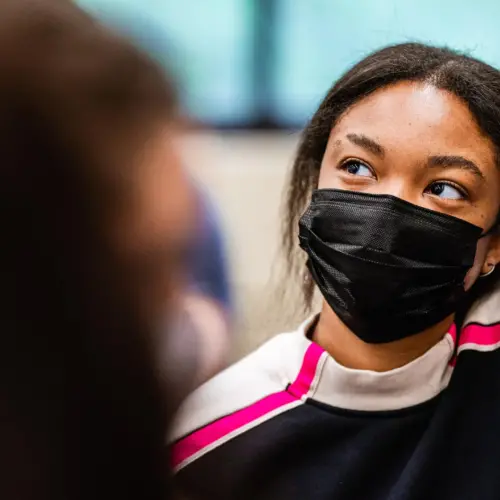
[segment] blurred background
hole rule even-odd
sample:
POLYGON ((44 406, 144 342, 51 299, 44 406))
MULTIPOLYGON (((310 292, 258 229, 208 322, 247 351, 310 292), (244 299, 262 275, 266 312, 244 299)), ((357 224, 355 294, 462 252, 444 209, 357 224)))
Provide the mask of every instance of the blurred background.
POLYGON ((279 248, 281 194, 302 127, 313 113, 330 86, 345 70, 368 53, 385 45, 406 41, 423 41, 462 50, 495 66, 500 66, 500 2, 496 0, 269 0, 77 0, 81 6, 128 34, 161 64, 166 65, 177 75, 182 101, 195 127, 184 145, 186 164, 212 195, 225 233, 238 322, 235 356, 239 356, 279 331, 295 327, 301 316, 291 293, 284 302, 277 290, 282 270, 279 248))

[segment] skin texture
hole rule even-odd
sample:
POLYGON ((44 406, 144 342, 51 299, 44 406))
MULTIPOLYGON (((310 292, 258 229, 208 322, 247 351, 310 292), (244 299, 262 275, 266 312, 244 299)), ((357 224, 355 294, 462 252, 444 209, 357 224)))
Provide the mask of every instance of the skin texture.
MULTIPOLYGON (((340 119, 331 133, 320 170, 319 188, 334 188, 368 193, 393 195, 414 204, 460 218, 488 230, 494 223, 500 208, 500 172, 495 161, 495 151, 492 142, 482 134, 465 103, 452 94, 423 83, 402 82, 379 90, 351 107, 340 119)), ((383 371, 400 367, 423 354, 443 337, 453 321, 453 316, 414 336, 387 344, 373 345, 364 343, 341 322, 325 301, 313 339, 329 352, 337 361, 347 367, 383 371)), ((465 288, 470 289, 478 278, 500 262, 500 237, 487 236, 478 241, 475 263, 466 277, 465 288)))

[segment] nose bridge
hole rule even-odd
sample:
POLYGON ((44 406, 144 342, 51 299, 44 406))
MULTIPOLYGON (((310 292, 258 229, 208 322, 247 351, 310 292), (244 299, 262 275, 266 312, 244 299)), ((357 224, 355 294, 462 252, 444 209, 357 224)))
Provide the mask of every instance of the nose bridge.
POLYGON ((404 176, 394 176, 394 178, 389 181, 385 184, 384 194, 387 194, 401 199, 412 203, 412 194, 411 183, 409 179, 404 176))

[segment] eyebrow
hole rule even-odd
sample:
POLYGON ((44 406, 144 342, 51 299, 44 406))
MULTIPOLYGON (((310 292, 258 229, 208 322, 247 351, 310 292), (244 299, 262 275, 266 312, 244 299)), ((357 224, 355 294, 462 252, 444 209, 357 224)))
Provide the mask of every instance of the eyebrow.
POLYGON ((385 149, 378 143, 372 139, 362 134, 349 133, 346 136, 349 141, 358 146, 381 158, 383 158, 385 154, 385 149))
POLYGON ((464 157, 452 155, 453 156, 439 156, 430 156, 428 160, 428 166, 432 168, 433 167, 450 168, 459 168, 470 172, 482 181, 486 181, 484 174, 474 162, 464 157))
MULTIPOLYGON (((482 181, 486 180, 484 175, 480 168, 471 160, 459 155, 434 155, 429 157, 428 162, 428 167, 447 168, 459 168, 470 172, 482 181)), ((385 157, 385 151, 384 147, 372 139, 362 134, 350 133, 346 135, 346 136, 349 141, 358 146, 381 158, 385 157)))

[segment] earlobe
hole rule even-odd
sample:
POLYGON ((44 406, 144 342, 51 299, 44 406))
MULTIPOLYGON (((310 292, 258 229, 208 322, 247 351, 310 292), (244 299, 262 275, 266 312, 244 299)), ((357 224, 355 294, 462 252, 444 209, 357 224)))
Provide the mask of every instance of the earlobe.
POLYGON ((500 235, 495 235, 490 243, 486 258, 482 267, 480 276, 483 277, 490 275, 493 272, 500 261, 500 235))
POLYGON ((490 263, 485 263, 485 266, 484 264, 482 272, 480 275, 481 278, 488 276, 493 273, 496 267, 496 264, 490 263), (486 271, 485 269, 486 267, 486 271))

